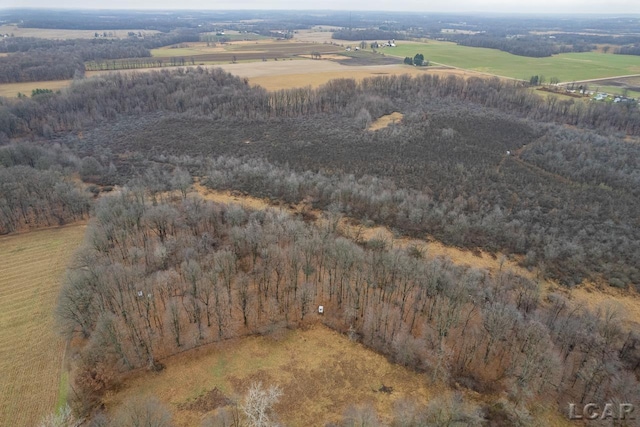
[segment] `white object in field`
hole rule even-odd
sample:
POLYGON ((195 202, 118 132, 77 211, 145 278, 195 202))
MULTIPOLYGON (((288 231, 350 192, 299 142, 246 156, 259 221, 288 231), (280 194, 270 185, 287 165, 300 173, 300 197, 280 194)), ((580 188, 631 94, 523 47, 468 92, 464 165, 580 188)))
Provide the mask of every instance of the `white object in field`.
POLYGON ((141 297, 143 296, 143 291, 138 291, 138 296, 141 297))
POLYGON ((324 306, 320 305, 318 308, 318 312, 319 314, 323 314, 324 312, 324 306))

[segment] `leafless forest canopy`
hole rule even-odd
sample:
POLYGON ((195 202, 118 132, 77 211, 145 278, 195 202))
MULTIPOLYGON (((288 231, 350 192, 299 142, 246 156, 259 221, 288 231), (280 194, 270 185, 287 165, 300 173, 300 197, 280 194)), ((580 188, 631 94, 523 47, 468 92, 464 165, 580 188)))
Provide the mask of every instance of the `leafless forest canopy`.
MULTIPOLYGON (((624 134, 640 131, 637 109, 612 104, 584 103, 577 101, 543 100, 513 82, 435 76, 370 78, 362 82, 338 79, 318 89, 294 89, 268 93, 222 71, 195 69, 130 75, 116 75, 76 82, 67 92, 7 102, 0 110, 4 138, 47 138, 69 147, 83 162, 85 173, 98 184, 123 184, 146 168, 145 156, 165 164, 168 154, 177 158, 178 164, 217 188, 241 190, 254 195, 295 202, 308 198, 319 208, 328 207, 417 236, 429 234, 451 245, 523 255, 523 265, 540 268, 545 275, 572 286, 585 278, 604 279, 617 286, 638 285, 640 258, 638 231, 638 145, 626 141, 624 134), (402 122, 374 133, 364 130, 373 119, 394 111, 406 111, 402 122), (124 158, 124 152, 145 153, 124 158), (243 159, 239 168, 232 159, 243 159)), ((4 199, 9 218, 19 218, 15 195, 4 199)), ((15 160, 8 153, 3 163, 9 168, 36 160, 15 160)), ((7 153, 25 149, 9 146, 7 153)), ((11 186, 11 193, 26 190, 11 186)), ((15 229, 17 225, 4 225, 5 230, 15 229)))
MULTIPOLYGON (((74 344, 74 410, 79 414, 95 414, 104 393, 114 388, 123 373, 139 368, 160 370, 165 357, 212 342, 300 327, 319 321, 433 381, 493 396, 471 410, 460 409, 453 420, 466 425, 537 425, 528 410, 539 404, 565 409, 567 402, 631 402, 639 395, 640 335, 623 324, 621 314, 611 305, 595 311, 576 307, 559 292, 543 292, 541 283, 548 278, 570 288, 586 280, 626 289, 640 289, 640 144, 640 114, 635 106, 536 96, 522 82, 425 74, 418 77, 383 76, 361 80, 338 79, 321 86, 269 92, 219 69, 192 68, 83 78, 84 62, 150 56, 150 48, 197 39, 193 20, 186 29, 147 39, 47 41, 14 37, 0 43, 0 51, 13 53, 0 59, 0 82, 76 78, 69 88, 57 93, 43 91, 28 98, 0 99, 0 235, 90 218, 88 237, 72 265, 60 296, 57 314, 61 330, 74 344), (500 253, 531 271, 527 278, 503 268, 493 274, 431 256, 417 247, 397 248, 382 237, 357 242, 340 233, 343 216, 364 225, 384 225, 397 235, 436 240, 464 249, 500 253), (276 209, 256 210, 210 202, 191 190, 194 180, 205 187, 255 196, 284 205, 306 206, 302 215, 276 209), (402 111, 403 119, 375 132, 367 129, 375 118, 402 111), (316 314, 319 303, 326 307, 323 318, 316 314)), ((393 425, 440 425, 432 409, 421 410, 396 411, 393 425)), ((153 409, 161 426, 169 417, 157 402, 146 402, 131 411, 153 409)), ((586 36, 570 40, 574 50, 594 41, 586 36)), ((29 20, 46 28, 48 18, 34 13, 29 20)), ((157 29, 174 30, 166 21, 156 16, 157 29)), ((534 43, 538 56, 555 47, 534 43)), ((94 418, 93 425, 109 425, 104 413, 94 418)), ((467 43, 494 43, 489 35, 467 43)), ((277 27, 265 24, 257 30, 269 34, 277 27)), ((387 35, 407 28, 379 28, 387 35)))
MULTIPOLYGON (((595 312, 573 309, 560 294, 550 294, 542 304, 539 284, 505 270, 494 277, 480 270, 458 267, 444 259, 424 258, 420 250, 390 248, 385 240, 373 238, 361 246, 335 233, 339 214, 328 212, 322 221, 306 223, 279 211, 248 211, 238 206, 219 205, 194 196, 167 198, 135 187, 99 201, 87 244, 80 253, 62 293, 58 311, 66 334, 89 339, 81 354, 77 382, 88 405, 115 381, 117 372, 145 365, 154 370, 163 357, 208 342, 255 333, 267 334, 281 328, 296 327, 317 319, 316 305, 325 305, 324 323, 359 340, 374 349, 436 381, 455 381, 481 393, 508 393, 514 406, 541 400, 548 402, 587 402, 596 399, 628 399, 634 396, 638 386, 634 373, 640 360, 637 348, 639 336, 622 330, 619 315, 613 308, 595 312)), ((506 408, 495 417, 511 420, 512 415, 506 408)))

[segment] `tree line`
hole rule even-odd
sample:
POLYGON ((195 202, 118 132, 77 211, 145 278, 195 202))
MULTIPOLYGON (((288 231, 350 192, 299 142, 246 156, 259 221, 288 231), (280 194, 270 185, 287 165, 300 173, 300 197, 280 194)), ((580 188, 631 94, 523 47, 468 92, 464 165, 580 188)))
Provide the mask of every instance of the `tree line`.
POLYGON ((156 72, 134 75, 114 75, 78 82, 62 93, 36 102, 30 99, 2 101, 0 105, 0 131, 9 137, 73 130, 80 125, 115 119, 116 115, 128 115, 159 111, 185 113, 208 116, 214 112, 252 119, 265 117, 302 116, 319 113, 343 112, 352 109, 364 99, 387 99, 399 104, 417 106, 430 102, 435 98, 456 99, 539 121, 548 121, 594 129, 604 132, 623 132, 633 135, 640 134, 640 113, 632 106, 603 103, 586 103, 572 99, 562 100, 552 97, 544 99, 530 92, 525 84, 477 78, 464 79, 454 76, 423 75, 415 77, 405 76, 386 76, 366 79, 360 83, 347 79, 333 81, 317 89, 306 88, 285 90, 269 93, 260 88, 249 88, 245 81, 221 71, 193 68, 167 72, 156 72), (120 92, 110 90, 110 84, 120 88, 125 84, 128 90, 120 92), (221 84, 230 86, 223 95, 219 89, 221 84))
POLYGON ((640 44, 635 43, 637 44, 629 45, 625 45, 620 47, 615 50, 615 53, 625 55, 640 55, 640 44))
POLYGON ((52 225, 61 225, 86 218, 89 214, 90 208, 89 196, 83 189, 70 179, 71 171, 81 162, 74 156, 62 149, 47 149, 25 145, 8 145, 0 148, 0 234, 52 225))
POLYGON ((333 39, 358 41, 365 40, 402 40, 406 39, 406 35, 403 33, 395 31, 384 30, 375 28, 359 29, 349 29, 343 28, 343 29, 333 32, 332 37, 333 39))
POLYGON ((10 53, 8 56, 0 57, 0 83, 70 79, 83 76, 85 71, 85 62, 90 61, 98 63, 126 58, 151 58, 151 49, 170 44, 200 40, 197 32, 180 31, 166 35, 150 36, 144 39, 131 38, 119 39, 87 39, 55 40, 14 37, 0 40, 0 52, 10 53))
POLYGON ((547 57, 555 54, 571 52, 587 52, 595 49, 596 45, 573 40, 575 41, 571 44, 558 43, 548 37, 529 35, 520 35, 507 37, 503 35, 477 34, 470 35, 464 34, 455 34, 447 33, 446 38, 460 45, 496 49, 516 55, 531 57, 547 57))

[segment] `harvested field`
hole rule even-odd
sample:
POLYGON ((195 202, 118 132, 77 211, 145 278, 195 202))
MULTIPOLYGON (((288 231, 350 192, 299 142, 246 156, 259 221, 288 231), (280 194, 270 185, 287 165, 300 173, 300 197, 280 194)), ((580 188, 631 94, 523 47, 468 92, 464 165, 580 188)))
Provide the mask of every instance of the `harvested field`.
MULTIPOLYGON (((321 56, 320 60, 328 60, 343 61, 350 60, 351 58, 347 56, 345 56, 341 54, 327 54, 321 56)), ((316 59, 311 56, 313 55, 298 55, 302 58, 309 59, 316 59)))
POLYGON ((10 83, 0 84, 0 96, 7 97, 17 97, 19 92, 20 93, 27 96, 31 96, 32 91, 36 89, 42 89, 59 90, 70 85, 73 80, 58 80, 56 81, 24 82, 18 83, 10 83))
POLYGON ((0 425, 16 427, 36 425, 42 417, 55 409, 59 396, 59 392, 66 393, 61 386, 62 365, 64 350, 64 342, 55 329, 53 312, 66 267, 74 252, 83 241, 86 225, 72 225, 59 228, 52 228, 8 236, 0 237, 0 328, 0 416, 0 425))
POLYGON ((149 35, 158 33, 160 31, 152 30, 129 29, 117 30, 82 30, 60 29, 25 28, 19 27, 16 25, 0 25, 0 34, 12 34, 16 37, 34 37, 52 39, 73 39, 77 38, 94 39, 96 32, 101 35, 105 32, 112 34, 106 38, 124 38, 128 37, 128 32, 142 33, 144 35, 149 35))
POLYGON ((263 40, 263 41, 227 43, 223 45, 209 46, 204 43, 188 43, 175 46, 170 46, 152 50, 152 56, 157 60, 161 60, 166 63, 172 58, 183 57, 189 61, 193 58, 195 63, 210 62, 229 62, 234 60, 239 61, 254 61, 290 58, 302 55, 309 55, 313 52, 326 53, 336 53, 342 51, 340 47, 327 44, 304 43, 289 41, 283 41, 263 40))
POLYGON ((403 64, 402 60, 396 57, 364 50, 357 51, 343 52, 339 55, 352 59, 348 62, 345 62, 344 65, 356 66, 377 65, 382 65, 403 64))
MULTIPOLYGON (((349 67, 341 65, 334 61, 306 61, 301 60, 283 63, 275 63, 271 62, 256 64, 252 67, 248 67, 244 64, 231 64, 221 66, 225 70, 242 77, 247 77, 252 84, 260 85, 268 90, 277 90, 298 87, 311 86, 315 88, 333 79, 346 78, 352 78, 356 80, 361 80, 365 78, 387 75, 400 75, 404 74, 417 75, 427 72, 441 74, 449 74, 464 75, 463 71, 459 70, 437 69, 420 69, 403 65, 389 65, 357 66, 349 67)), ((466 75, 471 75, 467 71, 466 75)))
POLYGON ((340 29, 340 27, 320 26, 316 26, 312 28, 305 30, 298 30, 295 34, 293 39, 306 42, 319 43, 331 43, 335 41, 332 38, 333 31, 340 29))
MULTIPOLYGON (((317 87, 333 79, 344 78, 352 78, 357 80, 384 75, 399 75, 403 74, 416 75, 424 73, 432 73, 442 75, 447 75, 451 74, 466 77, 480 74, 468 71, 443 67, 432 67, 420 68, 403 65, 361 66, 346 67, 335 61, 298 59, 274 61, 241 63, 232 64, 228 63, 202 66, 204 67, 221 68, 240 77, 248 77, 251 83, 262 86, 268 90, 276 90, 308 86, 317 87)), ((32 89, 41 88, 55 90, 70 86, 72 80, 62 80, 60 81, 50 81, 0 84, 0 96, 11 97, 16 97, 19 92, 30 96, 32 89)), ((113 72, 124 73, 158 71, 162 69, 183 68, 179 67, 145 68, 111 71, 86 71, 86 77, 105 75, 113 72)))

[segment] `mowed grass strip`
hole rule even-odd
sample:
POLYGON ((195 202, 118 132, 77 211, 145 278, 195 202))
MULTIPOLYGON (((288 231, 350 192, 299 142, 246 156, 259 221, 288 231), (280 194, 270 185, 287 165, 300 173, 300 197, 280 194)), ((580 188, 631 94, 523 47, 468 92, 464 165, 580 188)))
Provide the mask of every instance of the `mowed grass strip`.
POLYGON ((451 66, 508 77, 527 80, 533 75, 544 75, 547 80, 552 77, 556 77, 565 82, 628 75, 640 74, 640 56, 606 54, 595 52, 573 53, 566 53, 543 58, 534 58, 514 55, 494 49, 460 46, 450 42, 430 41, 426 43, 416 42, 398 41, 398 47, 379 49, 387 55, 402 57, 413 57, 419 53, 423 54, 426 60, 451 66))
POLYGON ((55 330, 54 311, 60 286, 64 276, 66 267, 74 252, 82 242, 85 233, 86 225, 73 225, 59 228, 53 228, 15 235, 0 237, 0 330, 0 426, 32 426, 37 424, 43 416, 56 409, 60 387, 64 342, 55 330))

